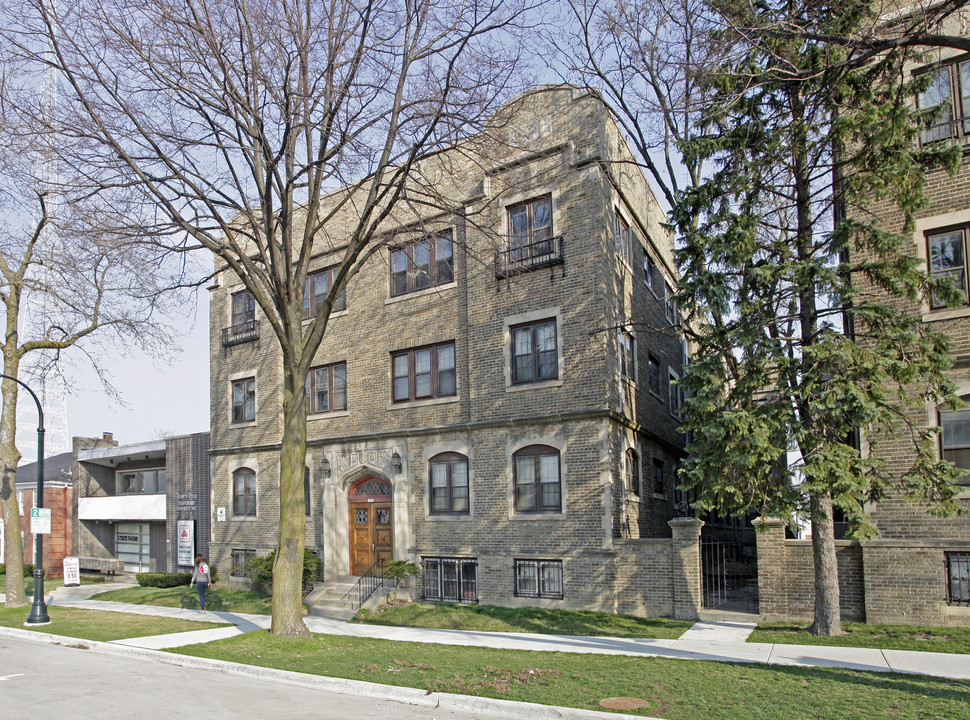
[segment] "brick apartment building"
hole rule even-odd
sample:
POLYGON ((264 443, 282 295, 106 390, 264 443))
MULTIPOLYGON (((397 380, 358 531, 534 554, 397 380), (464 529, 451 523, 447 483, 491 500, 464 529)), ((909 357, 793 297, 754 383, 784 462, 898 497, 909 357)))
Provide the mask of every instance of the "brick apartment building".
MULTIPOLYGON (((505 142, 480 153, 454 152, 422 170, 427 177, 437 172, 453 212, 420 218, 420 231, 405 232, 418 217, 386 230, 394 239, 351 281, 335 311, 307 382, 309 403, 306 481, 307 547, 323 559, 324 580, 363 573, 378 560, 409 560, 418 564, 420 594, 429 599, 512 605, 531 604, 658 615, 692 611, 675 609, 680 535, 674 473, 683 452, 676 384, 685 354, 676 307, 667 298, 676 281, 671 239, 660 209, 609 115, 592 96, 570 88, 544 88, 518 99, 505 142)), ((212 526, 211 560, 229 577, 241 578, 247 557, 273 549, 277 539, 282 370, 275 337, 260 327, 260 312, 231 272, 219 272, 210 295, 212 526)), ((327 292, 338 253, 320 251, 313 257, 304 316, 315 313, 315 294, 327 292)), ((696 565, 697 521, 688 518, 687 541, 696 565)), ((694 588, 700 571, 691 565, 688 584, 694 588)))
MULTIPOLYGON (((43 506, 51 510, 51 532, 43 537, 43 563, 46 576, 57 578, 63 576, 63 558, 72 554, 72 481, 71 472, 72 454, 68 452, 44 458, 43 481, 43 506)), ((17 470, 16 497, 19 509, 21 533, 23 545, 23 563, 36 565, 36 552, 35 537, 31 531, 31 508, 36 507, 35 498, 37 483, 37 462, 19 465, 17 470)), ((6 563, 2 518, 0 519, 0 563, 6 563)))
MULTIPOLYGON (((895 496, 867 508, 881 534, 879 538, 863 543, 837 540, 843 619, 874 623, 970 626, 970 409, 927 406, 909 410, 910 419, 919 426, 939 428, 939 455, 969 473, 957 481, 962 487, 958 499, 964 514, 949 518, 931 516, 927 507, 895 496)), ((922 66, 912 68, 913 73, 931 73, 933 78, 916 103, 922 108, 943 106, 939 123, 921 132, 922 143, 952 143, 962 148, 962 165, 954 177, 940 168, 928 172, 925 188, 928 203, 918 214, 912 236, 912 251, 926 263, 926 271, 936 276, 947 276, 970 298, 970 144, 970 54, 940 49, 922 66)), ((759 576, 762 616, 772 619, 810 619, 813 600, 810 549, 805 541, 786 540, 780 523, 758 538, 759 576)), ((932 298, 924 298, 920 306, 911 308, 927 324, 948 334, 953 342, 953 364, 951 375, 963 400, 970 403, 970 304, 965 300, 959 307, 947 307, 932 298)), ((902 471, 911 466, 912 450, 910 437, 878 437, 877 451, 891 467, 902 471)), ((965 9, 947 20, 942 32, 966 35, 970 30, 970 12, 965 9)), ((902 219, 888 204, 876 208, 887 230, 903 232, 902 219)))

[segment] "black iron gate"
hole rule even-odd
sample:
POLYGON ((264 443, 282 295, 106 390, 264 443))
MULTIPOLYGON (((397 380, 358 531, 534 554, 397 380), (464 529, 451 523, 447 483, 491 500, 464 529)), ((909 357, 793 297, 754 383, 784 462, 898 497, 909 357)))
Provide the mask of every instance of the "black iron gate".
POLYGON ((703 598, 703 608, 708 609, 716 609, 750 613, 758 613, 758 586, 757 561, 753 548, 746 553, 738 543, 701 537, 701 567, 703 598))

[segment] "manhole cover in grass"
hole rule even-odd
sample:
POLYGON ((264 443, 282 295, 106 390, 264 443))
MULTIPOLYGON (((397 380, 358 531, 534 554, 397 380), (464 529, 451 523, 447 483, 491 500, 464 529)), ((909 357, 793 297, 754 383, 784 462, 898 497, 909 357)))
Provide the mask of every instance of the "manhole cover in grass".
POLYGON ((613 697, 601 700, 599 704, 604 707, 611 710, 632 710, 647 707, 651 704, 646 700, 638 698, 628 697, 613 697))

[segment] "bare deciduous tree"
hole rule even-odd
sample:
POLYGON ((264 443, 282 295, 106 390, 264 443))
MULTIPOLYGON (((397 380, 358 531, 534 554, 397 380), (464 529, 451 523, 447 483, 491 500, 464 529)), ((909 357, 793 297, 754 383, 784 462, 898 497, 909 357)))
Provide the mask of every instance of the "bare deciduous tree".
MULTIPOLYGON (((3 308, 2 373, 37 387, 46 375, 59 370, 57 361, 62 350, 84 355, 99 369, 98 358, 138 346, 150 353, 164 353, 173 340, 161 320, 167 298, 161 291, 178 283, 182 268, 173 269, 156 247, 138 243, 130 225, 137 211, 126 202, 125 192, 100 193, 91 176, 56 171, 56 153, 66 149, 52 116, 53 100, 40 91, 44 83, 36 65, 12 62, 10 55, 0 58, 0 256, 0 302, 3 308)), ((2 408, 0 412, 0 501, 3 513, 5 559, 7 568, 6 603, 9 608, 27 605, 23 577, 23 552, 16 487, 16 471, 21 455, 16 445, 18 383, 6 378, 2 382, 2 408)))
POLYGON ((408 186, 417 163, 482 127, 490 113, 509 92, 518 54, 517 37, 530 0, 374 0, 370 2, 290 0, 59 0, 56 11, 48 0, 22 0, 19 28, 34 35, 33 43, 53 43, 54 61, 79 120, 77 138, 90 152, 76 154, 71 162, 113 174, 114 185, 133 188, 156 210, 155 240, 162 246, 186 251, 203 247, 252 294, 280 346, 283 372, 279 534, 274 572, 272 633, 293 636, 309 634, 302 620, 301 579, 305 531, 303 499, 307 412, 304 384, 310 364, 325 335, 332 306, 349 281, 383 244, 382 223, 430 201, 434 188, 408 186), (303 297, 311 260, 324 255, 336 260, 334 280, 313 321, 303 322, 303 297))

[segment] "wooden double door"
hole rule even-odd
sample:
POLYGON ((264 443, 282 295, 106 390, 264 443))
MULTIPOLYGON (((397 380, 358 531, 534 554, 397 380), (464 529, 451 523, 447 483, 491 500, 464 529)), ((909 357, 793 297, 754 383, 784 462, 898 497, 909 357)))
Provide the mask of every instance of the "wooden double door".
POLYGON ((393 560, 393 523, 392 503, 390 498, 391 490, 389 483, 377 478, 366 478, 351 487, 349 497, 349 519, 351 547, 351 575, 361 575, 367 571, 379 560, 383 560, 385 565, 393 560))

